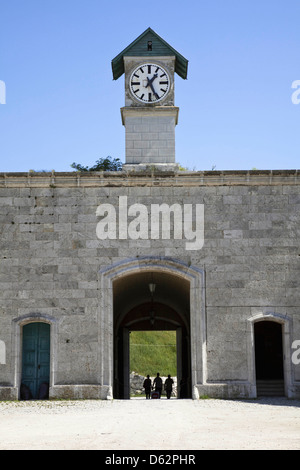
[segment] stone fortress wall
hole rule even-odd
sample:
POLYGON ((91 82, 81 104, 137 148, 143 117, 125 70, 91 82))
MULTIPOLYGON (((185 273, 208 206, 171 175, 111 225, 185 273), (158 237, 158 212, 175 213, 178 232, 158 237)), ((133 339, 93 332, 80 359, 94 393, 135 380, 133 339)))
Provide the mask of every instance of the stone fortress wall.
MULTIPOLYGON (((257 319, 268 318, 280 322, 284 329, 285 375, 286 396, 300 396, 300 367, 291 362, 293 341, 300 339, 300 318, 299 275, 300 179, 298 171, 158 172, 150 166, 145 172, 89 173, 16 173, 0 174, 1 247, 0 274, 1 296, 0 319, 0 398, 18 399, 22 370, 22 327, 33 320, 51 323, 50 397, 75 397, 108 398, 113 388, 111 351, 111 318, 104 313, 113 307, 102 304, 103 286, 101 272, 127 260, 156 257, 161 260, 179 260, 188 272, 191 266, 206 274, 201 289, 204 322, 195 337, 199 343, 195 354, 192 345, 193 387, 198 393, 219 396, 255 396, 255 389, 252 326, 257 319), (121 238, 101 240, 95 235, 98 221, 96 211, 100 204, 109 203, 117 209, 120 196, 127 196, 128 207, 138 202, 149 208, 151 204, 204 204, 204 245, 198 250, 186 250, 186 240, 170 238, 146 239, 121 238)), ((196 308, 192 319, 199 328, 196 308)))

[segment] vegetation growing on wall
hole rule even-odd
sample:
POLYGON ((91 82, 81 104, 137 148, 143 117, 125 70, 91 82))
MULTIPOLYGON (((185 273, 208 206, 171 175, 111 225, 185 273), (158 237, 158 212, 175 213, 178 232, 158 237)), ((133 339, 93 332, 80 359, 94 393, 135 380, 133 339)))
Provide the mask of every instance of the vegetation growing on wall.
POLYGON ((109 156, 107 157, 98 159, 94 165, 90 167, 75 163, 75 162, 71 164, 71 168, 73 168, 78 171, 82 172, 95 171, 118 171, 122 170, 122 163, 119 158, 113 158, 109 156))

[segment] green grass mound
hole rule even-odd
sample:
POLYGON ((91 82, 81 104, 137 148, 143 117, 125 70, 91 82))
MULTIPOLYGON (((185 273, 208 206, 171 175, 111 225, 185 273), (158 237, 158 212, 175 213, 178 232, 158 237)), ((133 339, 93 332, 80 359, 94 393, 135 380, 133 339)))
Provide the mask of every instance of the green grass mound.
POLYGON ((144 376, 148 374, 151 376, 155 376, 158 371, 161 376, 167 376, 169 373, 172 377, 177 375, 176 339, 176 331, 132 331, 130 334, 130 370, 144 376))

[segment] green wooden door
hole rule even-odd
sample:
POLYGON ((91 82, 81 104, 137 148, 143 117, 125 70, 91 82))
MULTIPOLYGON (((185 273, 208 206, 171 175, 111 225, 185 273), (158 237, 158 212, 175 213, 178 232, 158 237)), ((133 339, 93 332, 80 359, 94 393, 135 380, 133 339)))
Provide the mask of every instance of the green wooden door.
POLYGON ((40 386, 43 382, 49 384, 50 364, 50 325, 46 323, 37 322, 28 324, 23 327, 23 342, 22 365, 22 384, 26 385, 30 390, 33 398, 38 398, 40 386))

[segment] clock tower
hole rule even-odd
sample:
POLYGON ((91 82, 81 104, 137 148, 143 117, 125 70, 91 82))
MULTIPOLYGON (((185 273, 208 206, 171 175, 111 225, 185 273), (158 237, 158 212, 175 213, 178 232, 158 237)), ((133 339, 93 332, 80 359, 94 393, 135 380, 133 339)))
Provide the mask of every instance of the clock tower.
POLYGON ((122 123, 125 127, 126 142, 125 163, 124 167, 128 169, 142 169, 148 166, 153 166, 168 170, 177 168, 175 161, 175 126, 177 125, 179 108, 175 106, 174 93, 174 78, 175 72, 183 79, 187 79, 187 71, 188 61, 167 43, 150 28, 143 33, 116 57, 112 61, 113 79, 117 79, 125 73, 125 106, 121 108, 122 123))

